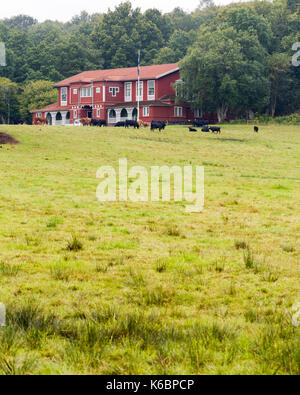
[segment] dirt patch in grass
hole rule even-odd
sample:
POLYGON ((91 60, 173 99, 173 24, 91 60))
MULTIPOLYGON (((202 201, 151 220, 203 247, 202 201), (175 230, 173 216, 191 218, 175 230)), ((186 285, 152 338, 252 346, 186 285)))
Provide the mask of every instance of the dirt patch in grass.
POLYGON ((0 132, 0 142, 1 146, 3 144, 13 144, 11 145, 19 144, 19 141, 18 141, 11 136, 5 133, 0 132))

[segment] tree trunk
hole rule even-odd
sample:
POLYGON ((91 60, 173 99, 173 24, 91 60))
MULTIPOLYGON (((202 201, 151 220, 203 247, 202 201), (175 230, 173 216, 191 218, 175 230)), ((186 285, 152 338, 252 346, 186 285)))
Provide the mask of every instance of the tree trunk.
POLYGON ((8 96, 7 101, 7 123, 9 126, 10 122, 10 101, 8 96))
POLYGON ((229 107, 224 104, 223 104, 217 109, 217 113, 218 121, 219 123, 224 121, 226 117, 228 109, 228 108, 229 107))

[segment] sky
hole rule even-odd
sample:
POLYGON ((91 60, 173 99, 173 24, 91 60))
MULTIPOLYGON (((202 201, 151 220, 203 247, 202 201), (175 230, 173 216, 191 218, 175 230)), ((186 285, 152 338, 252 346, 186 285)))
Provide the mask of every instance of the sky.
MULTIPOLYGON (((41 22, 48 19, 61 21, 64 22, 68 21, 75 15, 77 15, 84 10, 90 13, 101 13, 105 12, 109 9, 114 9, 116 5, 120 4, 123 0, 90 0, 86 2, 82 0, 8 0, 1 8, 0 19, 7 18, 21 14, 29 15, 37 19, 41 22)), ((140 7, 144 11, 149 8, 156 8, 164 12, 172 11, 175 7, 179 7, 187 11, 192 11, 197 8, 200 0, 130 0, 134 7, 140 7)), ((234 0, 215 0, 216 5, 228 4, 234 0)))

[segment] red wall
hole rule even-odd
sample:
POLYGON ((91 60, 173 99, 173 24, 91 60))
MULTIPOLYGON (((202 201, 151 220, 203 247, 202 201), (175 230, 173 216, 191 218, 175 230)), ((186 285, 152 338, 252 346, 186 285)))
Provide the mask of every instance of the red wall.
POLYGON ((181 73, 177 72, 170 75, 168 75, 162 78, 163 79, 156 80, 156 99, 160 99, 161 98, 168 95, 172 95, 176 94, 172 86, 176 81, 180 79, 180 74, 181 73))

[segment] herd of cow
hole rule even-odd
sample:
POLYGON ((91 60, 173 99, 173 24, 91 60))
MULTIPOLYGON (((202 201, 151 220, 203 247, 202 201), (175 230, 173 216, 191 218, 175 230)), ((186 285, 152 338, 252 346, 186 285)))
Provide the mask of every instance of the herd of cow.
MULTIPOLYGON (((191 122, 193 127, 189 127, 189 132, 197 132, 197 127, 201 127, 201 131, 205 133, 210 132, 220 134, 221 132, 221 128, 217 126, 208 126, 210 121, 202 120, 195 120, 191 122)), ((114 127, 126 127, 124 128, 134 127, 134 129, 138 129, 141 127, 148 127, 149 125, 148 123, 140 120, 139 121, 133 120, 127 120, 115 123, 114 127)), ((108 125, 105 119, 100 119, 82 118, 79 123, 84 126, 94 126, 103 127, 108 125)), ((151 132, 157 130, 161 131, 165 129, 167 125, 167 122, 158 120, 153 120, 150 125, 151 132)), ((40 117, 39 118, 35 118, 33 124, 36 125, 47 125, 48 121, 46 118, 40 117)), ((257 126, 254 126, 254 132, 258 133, 259 129, 257 126)))
MULTIPOLYGON (((135 129, 139 129, 141 127, 148 127, 149 125, 148 123, 140 120, 139 121, 133 120, 127 120, 123 121, 120 121, 115 124, 114 127, 123 127, 127 128, 132 127, 135 129)), ((86 118, 82 118, 81 120, 80 118, 80 123, 84 126, 96 126, 100 127, 107 126, 107 124, 106 120, 102 119, 99 120, 95 119, 86 118)), ((158 129, 159 131, 164 130, 167 124, 163 121, 152 121, 150 125, 151 131, 158 129)))
POLYGON ((209 121, 203 120, 204 121, 197 120, 193 120, 192 123, 193 127, 189 127, 189 131, 192 132, 197 132, 197 128, 196 130, 195 127, 201 127, 201 131, 204 132, 210 132, 220 134, 221 132, 221 128, 219 127, 214 126, 208 127, 209 121))

